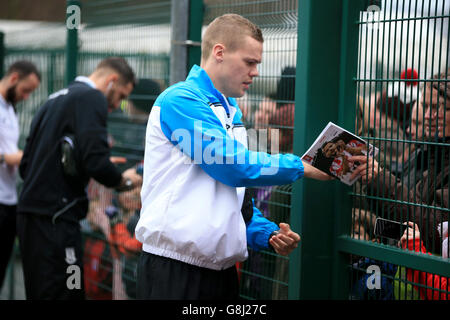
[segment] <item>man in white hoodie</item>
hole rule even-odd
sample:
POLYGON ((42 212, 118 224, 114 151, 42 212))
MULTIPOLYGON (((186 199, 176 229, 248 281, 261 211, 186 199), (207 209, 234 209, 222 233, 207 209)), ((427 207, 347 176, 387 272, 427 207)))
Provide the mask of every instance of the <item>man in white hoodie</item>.
POLYGON ((143 252, 138 266, 137 293, 139 299, 234 299, 238 297, 238 280, 235 264, 248 258, 247 245, 256 250, 273 248, 278 254, 287 255, 297 246, 301 236, 291 230, 288 224, 281 223, 279 227, 262 216, 245 187, 289 184, 304 176, 328 181, 329 176, 302 162, 300 158, 292 154, 271 154, 248 151, 246 131, 241 119, 242 114, 234 98, 243 96, 258 73, 257 67, 262 61, 263 38, 261 30, 245 18, 235 14, 227 14, 215 19, 208 27, 203 36, 201 66, 194 65, 186 80, 169 87, 155 101, 147 124, 141 215, 135 231, 137 239, 143 243, 143 252))

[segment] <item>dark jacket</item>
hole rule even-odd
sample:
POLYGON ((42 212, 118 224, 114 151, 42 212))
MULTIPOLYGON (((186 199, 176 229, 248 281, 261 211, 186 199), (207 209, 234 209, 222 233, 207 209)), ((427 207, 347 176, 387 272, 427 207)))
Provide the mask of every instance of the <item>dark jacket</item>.
MULTIPOLYGON (((439 144, 428 146, 427 158, 428 156, 428 166, 427 170, 420 172, 420 179, 416 179, 415 187, 410 188, 388 171, 380 172, 377 178, 368 186, 367 193, 375 198, 372 207, 377 209, 377 214, 383 217, 401 222, 412 221, 419 225, 420 231, 424 241, 425 246, 433 253, 440 253, 441 247, 441 240, 437 228, 440 223, 449 219, 449 152, 448 147, 439 144), (379 198, 385 198, 385 201, 379 198)), ((449 140, 448 138, 444 141, 439 141, 448 144, 449 140)), ((418 174, 417 171, 413 174, 418 174)))
POLYGON ((113 187, 119 185, 121 178, 121 173, 110 161, 110 150, 107 137, 107 102, 105 96, 99 91, 82 82, 75 81, 64 89, 51 96, 38 111, 32 122, 19 170, 21 176, 24 181, 18 204, 18 212, 33 213, 40 215, 52 216, 57 212, 69 206, 70 213, 64 213, 65 218, 78 219, 84 218, 87 212, 87 199, 85 190, 89 179, 93 178, 107 187, 113 187), (61 159, 61 140, 63 136, 69 134, 74 137, 75 147, 75 156, 78 166, 78 176, 70 177, 64 174, 61 159))

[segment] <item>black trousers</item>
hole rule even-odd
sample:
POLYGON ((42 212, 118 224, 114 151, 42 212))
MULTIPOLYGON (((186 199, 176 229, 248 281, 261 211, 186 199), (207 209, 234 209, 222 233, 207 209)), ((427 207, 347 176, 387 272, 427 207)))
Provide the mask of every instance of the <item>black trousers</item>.
POLYGON ((177 260, 142 252, 139 260, 137 276, 137 299, 160 300, 235 300, 239 298, 239 287, 237 271, 235 266, 224 270, 218 271, 187 264, 177 260))
POLYGON ((16 234, 16 205, 11 206, 9 205, 0 204, 0 289, 2 288, 4 281, 7 267, 11 257, 13 247, 16 234))
POLYGON ((26 299, 37 300, 83 300, 85 296, 84 292, 83 269, 82 260, 83 256, 80 227, 79 223, 71 222, 58 218, 54 223, 50 217, 42 217, 25 213, 17 213, 17 228, 20 250, 22 259, 26 294, 26 299))

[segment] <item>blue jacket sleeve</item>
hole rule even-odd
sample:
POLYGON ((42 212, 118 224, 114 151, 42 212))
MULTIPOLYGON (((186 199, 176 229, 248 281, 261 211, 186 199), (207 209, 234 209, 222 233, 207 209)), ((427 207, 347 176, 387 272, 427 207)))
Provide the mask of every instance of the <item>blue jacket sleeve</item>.
POLYGON ((272 232, 280 229, 275 223, 270 221, 262 215, 262 213, 253 205, 253 216, 251 220, 247 224, 247 243, 253 250, 257 251, 269 248, 269 237, 272 232))
POLYGON ((300 158, 292 154, 283 154, 271 155, 267 153, 250 151, 243 145, 228 135, 220 121, 211 109, 207 101, 203 101, 196 93, 186 88, 178 87, 164 95, 155 105, 159 104, 161 108, 160 119, 162 132, 169 140, 204 170, 208 174, 215 179, 227 185, 234 187, 244 187, 289 184, 302 177, 305 169, 300 158))

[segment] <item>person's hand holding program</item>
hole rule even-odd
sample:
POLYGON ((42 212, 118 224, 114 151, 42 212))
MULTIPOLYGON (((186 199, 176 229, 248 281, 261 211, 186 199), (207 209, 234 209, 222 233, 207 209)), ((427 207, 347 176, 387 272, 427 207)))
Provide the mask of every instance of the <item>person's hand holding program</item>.
POLYGON ((379 165, 377 161, 371 157, 367 158, 367 156, 352 156, 347 159, 353 166, 353 163, 358 162, 359 164, 353 172, 350 179, 352 180, 360 176, 363 183, 370 183, 378 176, 379 170, 379 165))

